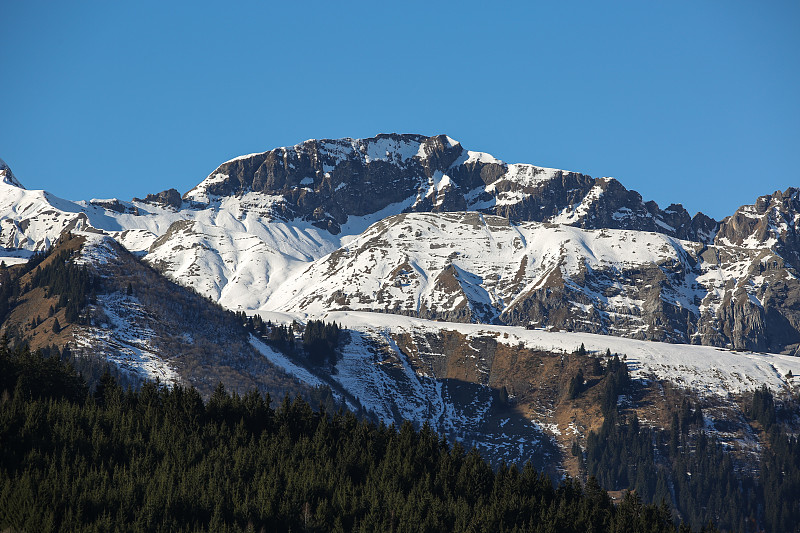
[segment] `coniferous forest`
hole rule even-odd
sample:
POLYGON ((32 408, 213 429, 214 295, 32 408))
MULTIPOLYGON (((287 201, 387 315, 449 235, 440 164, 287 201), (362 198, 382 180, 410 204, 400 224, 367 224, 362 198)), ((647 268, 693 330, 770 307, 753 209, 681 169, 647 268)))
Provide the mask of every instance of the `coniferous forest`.
POLYGON ((764 386, 753 393, 746 410, 747 416, 763 426, 765 444, 757 476, 737 472, 734 460, 715 439, 704 432, 704 418, 700 407, 684 399, 679 408, 672 412, 672 424, 667 430, 641 425, 635 413, 626 417, 620 410, 616 400, 619 395, 629 392, 632 384, 626 365, 615 358, 609 361, 607 370, 610 376, 600 403, 604 419, 600 432, 588 434, 585 456, 585 471, 608 490, 633 489, 645 502, 672 501, 688 523, 698 526, 712 522, 725 531, 795 531, 800 523, 800 442, 796 436, 786 432, 781 423, 795 419, 800 408, 796 403, 787 401, 782 405, 777 405, 771 392, 764 386))
POLYGON ((627 493, 616 506, 593 477, 584 485, 568 479, 555 487, 549 477, 530 468, 502 465, 495 471, 476 453, 448 443, 425 426, 417 431, 408 423, 399 428, 369 423, 348 412, 315 410, 303 400, 286 398, 273 410, 269 399, 254 392, 243 396, 227 393, 221 385, 205 403, 196 390, 148 383, 137 391, 125 390, 107 373, 91 392, 72 366, 60 359, 2 345, 0 351, 0 528, 29 531, 576 531, 675 532, 668 506, 644 505, 635 493, 627 493))

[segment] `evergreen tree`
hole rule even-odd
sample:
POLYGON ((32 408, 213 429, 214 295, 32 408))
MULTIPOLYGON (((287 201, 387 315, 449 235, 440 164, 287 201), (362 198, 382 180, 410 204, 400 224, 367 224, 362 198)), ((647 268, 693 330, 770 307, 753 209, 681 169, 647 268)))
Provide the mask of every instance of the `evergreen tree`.
POLYGON ((568 397, 571 399, 575 399, 583 390, 585 381, 582 369, 579 368, 576 374, 570 381, 568 389, 568 397))

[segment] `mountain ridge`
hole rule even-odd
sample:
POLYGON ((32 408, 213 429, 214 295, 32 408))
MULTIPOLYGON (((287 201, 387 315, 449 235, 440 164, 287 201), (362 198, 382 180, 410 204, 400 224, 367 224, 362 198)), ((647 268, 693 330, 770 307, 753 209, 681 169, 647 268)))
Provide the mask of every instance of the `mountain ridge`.
POLYGON ((228 160, 183 196, 174 188, 128 202, 115 199, 68 202, 43 191, 30 191, 0 182, 7 189, 0 206, 0 244, 17 252, 45 250, 66 230, 105 232, 167 276, 232 309, 304 311, 302 305, 324 305, 462 321, 493 322, 623 335, 628 337, 791 353, 800 349, 800 289, 798 285, 800 204, 796 188, 762 197, 719 223, 700 213, 692 217, 677 203, 663 210, 612 178, 594 178, 578 173, 523 164, 508 164, 486 153, 469 151, 447 135, 385 134, 366 139, 313 140, 228 160), (362 258, 394 257, 391 268, 379 276, 374 268, 359 273, 362 281, 374 284, 374 295, 353 290, 342 300, 333 287, 319 302, 300 304, 286 287, 324 287, 322 262, 341 271, 333 260, 353 256, 355 246, 362 249, 362 258), (430 249, 414 251, 426 264, 401 260, 406 248, 436 237, 425 228, 453 228, 459 225, 461 245, 443 255, 430 249), (487 247, 496 236, 512 254, 515 272, 491 272, 480 265, 481 258, 452 255, 481 243, 485 258, 498 255, 487 247), (370 242, 365 235, 402 215, 415 223, 413 234, 370 242), (665 252, 620 259, 615 247, 637 252, 638 243, 657 243, 665 252), (425 296, 410 293, 407 277, 423 276, 425 296), (533 235, 554 235, 562 228, 573 237, 530 241, 535 245, 522 244, 533 235), (397 293, 400 300, 374 304, 379 294, 397 293), (500 236, 501 227, 519 236, 506 242, 500 236), (425 227, 418 224, 421 216, 437 219, 425 227), (485 220, 500 216, 487 232, 485 220))
POLYGON ((16 178, 12 172, 9 166, 0 158, 0 180, 5 183, 24 189, 24 187, 16 178))
POLYGON ((296 145, 238 157, 223 163, 202 182, 183 195, 182 199, 207 204, 217 197, 258 192, 283 198, 275 207, 277 216, 301 218, 337 234, 349 215, 362 216, 379 211, 394 203, 402 203, 406 212, 437 212, 474 210, 504 216, 513 221, 546 221, 596 228, 635 229, 665 233, 684 239, 710 241, 718 223, 700 212, 692 218, 680 204, 673 204, 662 211, 654 201, 644 202, 638 193, 628 190, 613 178, 595 178, 579 173, 524 164, 508 164, 486 153, 465 150, 459 142, 445 135, 428 137, 416 134, 382 134, 368 139, 312 139, 296 145))
POLYGON ((168 280, 126 250, 113 238, 90 232, 65 232, 47 253, 37 255, 35 267, 14 271, 4 267, 0 268, 0 285, 8 298, 0 313, 0 335, 32 350, 67 350, 76 357, 112 365, 133 382, 158 379, 164 386, 191 385, 207 398, 219 382, 229 390, 244 393, 252 389, 272 393, 278 397, 285 393, 308 394, 309 387, 298 382, 270 363, 251 346, 249 336, 233 314, 195 293, 168 280))

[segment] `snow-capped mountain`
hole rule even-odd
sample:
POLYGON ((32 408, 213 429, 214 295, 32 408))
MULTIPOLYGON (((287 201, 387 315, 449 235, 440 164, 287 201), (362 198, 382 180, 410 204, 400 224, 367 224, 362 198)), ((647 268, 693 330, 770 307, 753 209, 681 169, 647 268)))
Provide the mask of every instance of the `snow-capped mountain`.
POLYGON ((6 163, 0 158, 0 181, 8 184, 13 185, 19 188, 24 188, 21 183, 17 180, 6 163))
POLYGON ((79 205, 59 198, 43 190, 26 190, 14 176, 6 164, 0 161, 0 234, 0 246, 9 251, 42 251, 50 247, 65 230, 82 229, 89 226, 87 216, 79 205))
POLYGON ((800 345, 800 308, 798 300, 797 190, 760 198, 720 224, 699 213, 692 218, 677 204, 662 210, 615 180, 522 164, 507 164, 487 154, 468 150, 449 137, 389 134, 367 139, 312 140, 290 147, 239 157, 222 164, 182 198, 174 188, 128 202, 115 199, 70 202, 41 191, 26 191, 13 177, 0 183, 0 237, 7 250, 44 250, 66 229, 104 232, 171 278, 232 309, 275 310, 312 314, 338 309, 368 310, 458 321, 501 323, 593 332, 637 338, 794 353, 800 345))
POLYGON ((717 223, 700 213, 693 218, 679 205, 673 205, 663 211, 653 202, 644 203, 640 195, 626 189, 614 179, 595 179, 582 174, 524 164, 508 164, 485 153, 466 150, 456 141, 444 135, 432 136, 387 134, 368 139, 309 140, 297 145, 236 158, 221 165, 202 182, 184 195, 184 199, 207 206, 224 197, 260 193, 272 216, 289 220, 300 218, 337 234, 350 217, 370 215, 392 206, 396 212, 478 211, 507 217, 512 221, 546 221, 588 228, 619 228, 661 232, 673 236, 706 242, 713 237, 717 223))
MULTIPOLYGON (((710 438, 740 479, 758 471, 770 448, 753 406, 764 384, 787 406, 798 391, 800 340, 800 191, 794 188, 762 197, 720 222, 673 205, 663 210, 613 179, 521 164, 507 164, 487 154, 469 151, 447 136, 381 135, 374 138, 313 141, 226 161, 183 197, 175 188, 133 199, 62 200, 45 191, 25 189, 0 160, 0 285, 0 333, 36 349, 68 348, 80 358, 114 364, 124 376, 194 386, 207 398, 220 382, 229 390, 297 394, 338 403, 388 423, 427 424, 449 440, 476 447, 493 464, 530 462, 555 476, 585 476, 590 449, 616 412, 622 425, 647 427, 654 437, 652 466, 663 472, 667 436, 680 436, 674 451, 689 456, 710 438), (320 363, 305 335, 334 323, 337 337, 331 352, 320 363), (76 300, 75 278, 89 284, 76 300)), ((700 474, 679 466, 670 479, 700 474)), ((798 421, 783 414, 788 428, 796 434, 798 421)))
POLYGON ((469 212, 440 214, 403 214, 384 219, 342 248, 320 260, 279 288, 264 307, 290 312, 318 314, 335 310, 362 310, 468 322, 499 323, 609 334, 631 338, 774 351, 796 350, 798 317, 791 303, 800 286, 792 271, 784 266, 782 259, 766 245, 749 248, 682 241, 659 233, 604 229, 594 230, 532 222, 513 224, 504 218, 469 212))
POLYGON ((761 445, 731 394, 767 385, 775 390, 796 390, 800 359, 776 353, 796 354, 800 345, 797 224, 800 208, 797 189, 762 197, 719 223, 699 214, 692 218, 678 205, 662 210, 615 180, 532 166, 506 164, 484 153, 468 151, 446 136, 385 135, 363 140, 314 141, 227 161, 183 197, 174 188, 129 201, 114 199, 66 201, 44 191, 24 189, 5 164, 0 169, 0 238, 7 265, 52 247, 68 229, 83 243, 77 260, 103 281, 78 323, 70 323, 48 288, 30 288, 32 272, 20 281, 23 292, 0 326, 39 346, 68 342, 75 353, 97 355, 138 376, 194 385, 207 397, 220 380, 231 390, 307 391, 326 385, 338 400, 390 422, 428 423, 440 433, 480 449, 492 462, 533 460, 540 469, 555 466, 576 476, 581 466, 565 452, 603 422, 596 404, 605 378, 596 371, 608 348, 626 358, 644 400, 625 405, 662 429, 670 423, 661 408, 675 385, 704 405, 705 428, 732 449, 757 450, 761 445), (344 328, 336 359, 327 368, 312 364, 301 349, 282 350, 264 333, 243 334, 241 322, 212 302, 286 325, 298 346, 307 319, 334 321, 344 328), (579 367, 587 377, 588 396, 577 401, 566 393, 579 367), (573 353, 583 344, 589 357, 573 353), (55 319, 65 325, 56 334, 55 319))

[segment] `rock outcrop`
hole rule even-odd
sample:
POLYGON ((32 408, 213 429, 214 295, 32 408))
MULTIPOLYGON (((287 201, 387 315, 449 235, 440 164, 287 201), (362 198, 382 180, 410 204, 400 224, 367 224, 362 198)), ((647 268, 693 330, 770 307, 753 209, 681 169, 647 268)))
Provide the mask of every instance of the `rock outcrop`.
POLYGON ((185 200, 207 205, 212 199, 255 192, 282 199, 274 207, 274 214, 283 219, 301 218, 337 234, 349 217, 376 213, 394 204, 406 212, 446 212, 472 210, 503 216, 515 222, 532 221, 562 223, 589 229, 608 228, 653 231, 688 240, 710 242, 716 230, 716 221, 700 213, 693 218, 679 204, 662 211, 655 202, 644 202, 638 193, 630 191, 613 178, 593 178, 583 174, 522 164, 508 164, 484 153, 465 150, 459 143, 444 135, 433 136, 386 134, 368 139, 311 140, 297 145, 237 158, 222 164, 201 183, 183 196, 185 200))
POLYGON ((15 186, 16 187, 24 189, 23 185, 18 181, 12 172, 9 166, 0 158, 0 182, 15 186))
POLYGON ((182 205, 182 198, 179 192, 173 188, 154 194, 148 194, 144 199, 134 198, 133 201, 170 207, 176 210, 180 209, 182 205))

